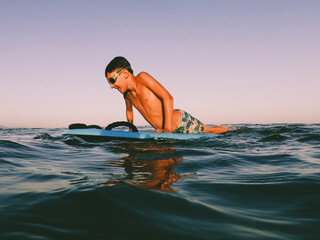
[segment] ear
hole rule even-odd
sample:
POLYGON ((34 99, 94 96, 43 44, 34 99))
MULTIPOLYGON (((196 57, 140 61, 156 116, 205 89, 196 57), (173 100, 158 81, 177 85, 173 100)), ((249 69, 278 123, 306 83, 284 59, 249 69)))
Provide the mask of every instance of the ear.
POLYGON ((123 70, 123 75, 126 80, 129 76, 129 71, 126 69, 123 70))

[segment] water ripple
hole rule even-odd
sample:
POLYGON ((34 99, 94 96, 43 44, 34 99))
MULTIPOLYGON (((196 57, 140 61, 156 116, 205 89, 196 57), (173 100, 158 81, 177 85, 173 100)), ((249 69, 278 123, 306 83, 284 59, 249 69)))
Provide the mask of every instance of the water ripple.
POLYGON ((236 130, 213 139, 192 141, 130 141, 116 140, 104 142, 88 142, 76 137, 62 136, 63 129, 0 129, 0 239, 175 239, 283 239, 287 240, 318 239, 319 234, 320 184, 320 149, 319 144, 320 124, 245 124, 235 126, 236 130))

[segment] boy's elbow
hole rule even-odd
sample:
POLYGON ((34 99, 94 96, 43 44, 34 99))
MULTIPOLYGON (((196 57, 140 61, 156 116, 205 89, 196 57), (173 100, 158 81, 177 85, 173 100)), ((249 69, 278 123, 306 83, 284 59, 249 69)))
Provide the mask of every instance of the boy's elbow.
POLYGON ((173 97, 169 94, 168 98, 167 99, 168 104, 173 106, 173 101, 174 101, 173 97))

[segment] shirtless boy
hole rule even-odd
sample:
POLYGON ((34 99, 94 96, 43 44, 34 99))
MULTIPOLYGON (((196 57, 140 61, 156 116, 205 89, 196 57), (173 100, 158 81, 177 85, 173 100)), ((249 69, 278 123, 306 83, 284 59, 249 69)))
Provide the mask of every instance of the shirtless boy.
POLYGON ((229 131, 229 129, 219 126, 211 127, 207 126, 183 110, 173 109, 173 98, 167 90, 162 85, 146 72, 142 72, 135 76, 133 75, 133 71, 129 62, 123 57, 116 57, 106 66, 105 75, 109 83, 111 88, 117 89, 124 96, 126 107, 126 113, 127 121, 133 123, 133 106, 138 110, 148 123, 156 129, 156 132, 191 133, 210 133, 217 134, 229 131))

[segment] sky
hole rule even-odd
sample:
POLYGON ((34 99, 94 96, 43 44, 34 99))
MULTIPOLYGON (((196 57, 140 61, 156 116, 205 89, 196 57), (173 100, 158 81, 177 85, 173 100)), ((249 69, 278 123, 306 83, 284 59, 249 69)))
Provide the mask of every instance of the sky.
MULTIPOLYGON (((104 76, 105 67, 115 56, 123 56, 130 61, 135 74, 144 71, 149 73, 169 91, 174 99, 174 107, 186 111, 206 124, 228 124, 251 123, 257 124, 280 123, 320 123, 320 1, 316 0, 157 0, 65 0, 61 1, 39 0, 0 0, 0 126, 11 127, 44 127, 53 128, 66 127, 70 124, 78 122, 105 126, 112 122, 126 120, 123 96, 117 90, 111 89, 104 76)), ((138 126, 149 125, 136 110, 134 116, 134 124, 138 126)))

